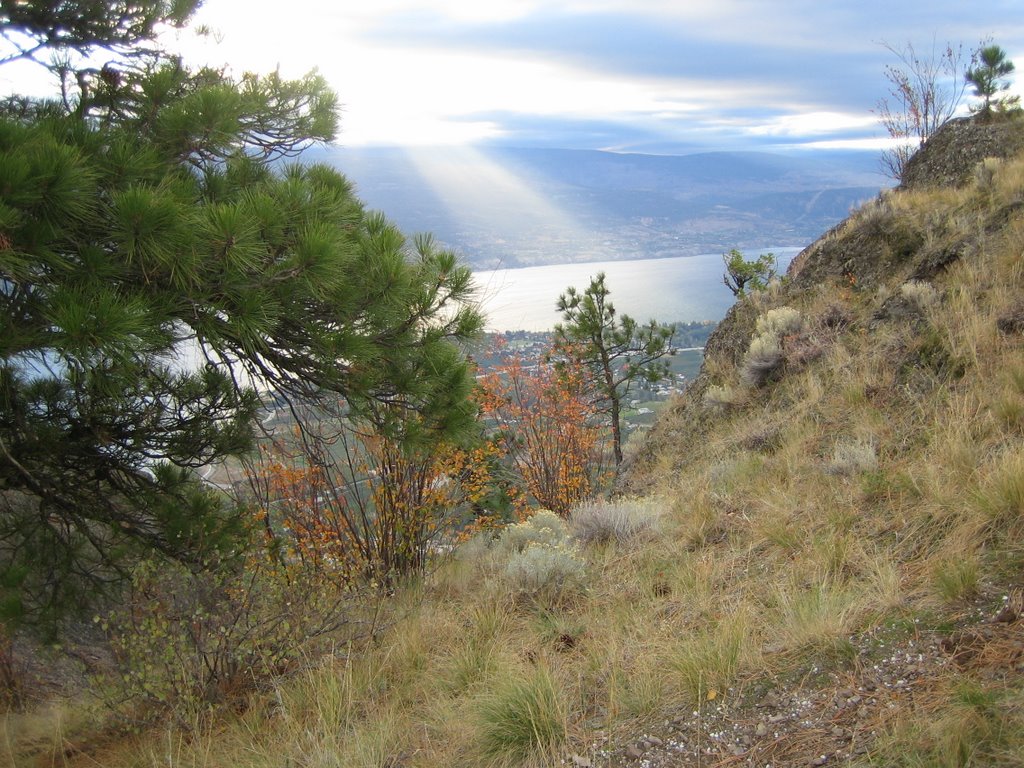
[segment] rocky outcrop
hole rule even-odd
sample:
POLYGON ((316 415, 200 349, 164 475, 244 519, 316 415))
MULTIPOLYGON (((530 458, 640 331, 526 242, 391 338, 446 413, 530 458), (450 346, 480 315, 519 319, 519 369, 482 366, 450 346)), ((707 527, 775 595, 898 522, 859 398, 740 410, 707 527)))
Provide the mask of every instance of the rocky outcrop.
POLYGON ((932 186, 958 186, 969 180, 979 162, 990 157, 1003 158, 1012 156, 1024 149, 1024 120, 1016 116, 1002 116, 996 115, 986 120, 976 117, 953 119, 944 124, 910 159, 905 167, 900 188, 914 189, 932 186))

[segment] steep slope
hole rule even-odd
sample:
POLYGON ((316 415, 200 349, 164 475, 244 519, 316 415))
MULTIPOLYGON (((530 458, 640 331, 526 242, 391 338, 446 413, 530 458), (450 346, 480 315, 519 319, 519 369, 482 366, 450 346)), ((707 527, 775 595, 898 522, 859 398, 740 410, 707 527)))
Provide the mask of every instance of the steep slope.
MULTIPOLYGON (((691 546, 717 561, 741 561, 716 585, 718 600, 748 606, 770 630, 759 660, 802 679, 755 704, 754 716, 776 718, 751 741, 726 736, 743 765, 753 753, 777 766, 859 762, 884 765, 1014 765, 1024 747, 1024 622, 1020 621, 1024 568, 1024 160, 1024 126, 1018 121, 989 124, 957 120, 917 154, 905 187, 868 204, 797 257, 783 285, 738 303, 708 342, 704 371, 635 455, 621 485, 626 491, 686 498, 694 531, 691 546), (776 596, 749 600, 765 587, 749 578, 752 568, 776 596), (791 654, 817 647, 794 667, 791 654)), ((776 690, 780 677, 761 672, 762 685, 776 690)), ((663 756, 647 756, 652 765, 683 765, 663 756)))
MULTIPOLYGON (((795 258, 782 285, 752 300, 737 302, 707 343, 705 368, 686 396, 675 404, 674 415, 658 424, 653 436, 634 457, 621 485, 635 492, 656 482, 657 475, 646 470, 652 458, 670 453, 672 445, 687 446, 692 442, 691 430, 701 433, 720 420, 721 410, 705 408, 707 387, 737 375, 754 334, 757 318, 775 306, 827 306, 828 312, 814 321, 835 335, 845 333, 859 320, 861 333, 883 329, 887 320, 906 318, 905 301, 894 295, 906 281, 930 281, 961 260, 976 262, 993 241, 1007 237, 1024 203, 1024 194, 1015 194, 1009 172, 999 161, 1024 151, 1024 125, 1019 121, 1004 121, 993 124, 963 119, 949 122, 910 162, 907 179, 898 191, 885 193, 830 230, 795 258)), ((791 370, 824 350, 816 348, 785 360, 791 370)))

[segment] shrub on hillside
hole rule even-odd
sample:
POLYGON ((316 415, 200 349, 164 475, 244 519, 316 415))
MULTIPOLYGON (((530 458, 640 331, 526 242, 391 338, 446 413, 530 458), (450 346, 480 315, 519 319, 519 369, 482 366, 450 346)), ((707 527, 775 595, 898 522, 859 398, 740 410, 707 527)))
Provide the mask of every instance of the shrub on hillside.
POLYGON ((747 386, 760 387, 780 368, 784 360, 784 356, 781 341, 777 336, 770 335, 755 336, 751 343, 743 363, 741 374, 741 379, 747 386))
POLYGON ((544 545, 534 543, 522 552, 516 553, 509 558, 503 573, 506 582, 516 597, 526 597, 548 601, 555 601, 564 596, 582 591, 585 586, 586 572, 585 565, 576 548, 570 544, 544 545))
POLYGON ((931 307, 938 303, 940 296, 938 292, 931 283, 915 280, 911 280, 901 285, 900 290, 901 296, 920 311, 925 312, 931 307))
POLYGON ((556 601, 565 595, 581 591, 585 584, 585 565, 569 534, 569 530, 564 520, 548 510, 541 510, 521 523, 506 527, 496 543, 496 556, 505 562, 500 575, 516 598, 528 598, 547 602, 556 601))
POLYGON ((512 487, 519 498, 531 497, 541 506, 565 516, 575 503, 590 497, 608 458, 602 446, 604 423, 591 396, 594 392, 591 374, 586 365, 566 354, 552 350, 542 357, 554 356, 552 360, 529 363, 517 355, 481 379, 481 406, 485 417, 496 425, 495 443, 507 457, 508 464, 521 481, 512 487))
POLYGON ((769 311, 758 319, 754 336, 751 342, 741 368, 741 379, 746 386, 759 387, 766 383, 785 361, 784 340, 800 332, 803 326, 803 318, 799 311, 789 307, 780 307, 769 311))
POLYGON ((365 633, 374 631, 362 612, 373 602, 360 598, 368 596, 343 579, 335 579, 327 570, 309 568, 307 563, 256 550, 243 564, 211 564, 194 572, 176 563, 146 561, 137 567, 123 605, 98 623, 108 633, 117 664, 115 672, 99 683, 122 713, 140 724, 169 712, 185 720, 215 705, 230 704, 297 667, 307 658, 314 658, 365 633))
POLYGON ((498 540, 497 548, 500 553, 509 555, 524 552, 530 545, 555 546, 566 543, 569 537, 568 527, 563 519, 551 511, 541 509, 522 522, 508 526, 502 532, 498 540))
POLYGON ((799 310, 784 306, 769 311, 757 319, 755 334, 759 336, 773 336, 780 339, 797 333, 803 328, 803 318, 799 310))
POLYGON ((576 539, 585 544, 611 542, 624 543, 636 537, 651 533, 657 525, 660 518, 660 508, 651 500, 624 499, 615 501, 598 500, 581 505, 574 510, 570 517, 570 524, 576 539))

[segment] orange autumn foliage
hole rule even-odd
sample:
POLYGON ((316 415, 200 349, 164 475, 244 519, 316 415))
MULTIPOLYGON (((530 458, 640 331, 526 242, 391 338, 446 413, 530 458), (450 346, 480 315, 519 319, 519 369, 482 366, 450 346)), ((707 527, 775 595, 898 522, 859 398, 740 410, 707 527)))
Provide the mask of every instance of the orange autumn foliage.
POLYGON ((344 427, 323 442, 309 436, 286 449, 280 443, 265 452, 262 463, 249 474, 262 512, 266 536, 289 557, 315 569, 326 569, 348 581, 368 580, 387 585, 403 575, 423 570, 430 550, 453 533, 459 514, 480 492, 487 482, 485 465, 474 463, 469 453, 444 444, 429 450, 411 451, 387 437, 344 427))
POLYGON ((484 414, 495 421, 502 445, 521 476, 528 492, 540 505, 566 517, 574 505, 589 498, 594 489, 605 458, 604 427, 596 415, 585 370, 580 367, 558 366, 543 361, 527 366, 520 357, 514 356, 511 361, 483 378, 481 401, 484 414))

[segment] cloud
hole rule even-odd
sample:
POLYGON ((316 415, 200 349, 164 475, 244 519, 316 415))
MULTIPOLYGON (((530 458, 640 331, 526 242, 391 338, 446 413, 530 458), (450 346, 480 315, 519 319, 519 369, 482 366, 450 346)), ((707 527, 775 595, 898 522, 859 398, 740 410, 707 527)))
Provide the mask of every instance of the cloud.
POLYGON ((685 142, 677 140, 672 131, 666 130, 654 120, 638 120, 623 116, 619 119, 597 117, 569 116, 557 114, 542 115, 518 112, 498 111, 469 114, 462 119, 473 121, 484 121, 500 127, 500 132, 484 143, 501 144, 513 143, 523 147, 569 147, 603 149, 613 151, 693 152, 704 150, 705 145, 692 137, 685 142))
MULTIPOLYGON (((968 48, 987 33, 977 19, 1006 17, 1011 3, 991 2, 992 14, 957 0, 933 2, 862 2, 856 6, 798 0, 783 4, 732 0, 681 3, 650 1, 645 2, 555 3, 498 23, 486 21, 454 23, 446 14, 424 11, 407 19, 390 19, 371 30, 369 39, 408 50, 439 48, 481 56, 512 58, 527 67, 544 65, 564 71, 566 84, 579 82, 567 73, 583 71, 641 85, 661 80, 670 102, 687 93, 710 109, 723 109, 716 91, 734 103, 741 99, 766 113, 785 108, 797 124, 801 115, 857 115, 852 121, 832 120, 833 130, 856 132, 885 90, 884 68, 891 58, 880 42, 922 38, 922 30, 931 30, 937 41, 965 39, 968 48)), ((610 115, 631 113, 613 97, 604 105, 610 115)), ((1024 41, 1020 26, 1006 25, 999 32, 1024 41)), ((647 113, 654 121, 666 113, 653 107, 647 113)), ((816 133, 822 121, 814 117, 811 133, 816 133)), ((692 109, 676 117, 685 121, 692 109)), ((576 116, 567 109, 570 122, 576 116)))
POLYGON ((857 4, 799 0, 516 0, 378 0, 374 3, 333 3, 326 0, 293 0, 286 15, 267 0, 251 0, 244 15, 231 0, 207 0, 200 17, 225 32, 219 55, 237 69, 270 69, 280 62, 286 75, 300 74, 316 65, 336 88, 344 105, 342 141, 353 144, 459 144, 484 141, 534 145, 547 141, 579 147, 696 146, 700 147, 867 140, 878 135, 870 113, 886 90, 884 67, 894 59, 881 43, 963 41, 969 49, 989 33, 1014 56, 1024 54, 1024 23, 1016 0, 862 0, 857 4))

